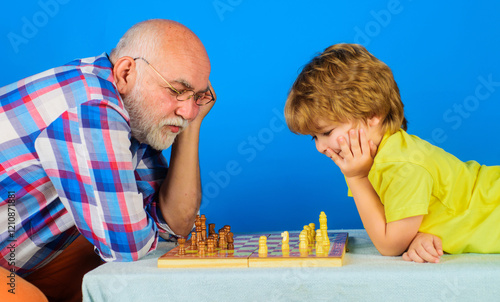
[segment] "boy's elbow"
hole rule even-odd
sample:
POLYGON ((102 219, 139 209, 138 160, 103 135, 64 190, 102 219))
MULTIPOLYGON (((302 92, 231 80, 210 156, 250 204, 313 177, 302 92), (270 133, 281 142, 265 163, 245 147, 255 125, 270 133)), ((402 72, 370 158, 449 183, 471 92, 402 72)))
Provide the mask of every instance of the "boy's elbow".
POLYGON ((400 246, 396 245, 397 246, 392 245, 388 245, 386 246, 376 246, 377 249, 382 256, 401 256, 407 249, 407 247, 400 246))

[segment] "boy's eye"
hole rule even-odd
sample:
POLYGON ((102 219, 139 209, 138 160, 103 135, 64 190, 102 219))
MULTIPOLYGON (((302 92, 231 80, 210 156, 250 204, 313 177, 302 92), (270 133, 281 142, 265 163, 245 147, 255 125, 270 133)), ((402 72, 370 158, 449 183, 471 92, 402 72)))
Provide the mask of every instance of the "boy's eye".
POLYGON ((331 130, 330 130, 321 134, 324 136, 329 136, 333 130, 332 128, 331 130))

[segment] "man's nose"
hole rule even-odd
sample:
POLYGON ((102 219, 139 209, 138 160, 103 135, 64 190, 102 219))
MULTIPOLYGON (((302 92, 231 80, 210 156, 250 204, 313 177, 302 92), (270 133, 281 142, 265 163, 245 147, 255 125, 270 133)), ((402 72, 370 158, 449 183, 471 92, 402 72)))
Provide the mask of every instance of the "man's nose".
POLYGON ((175 113, 186 120, 191 121, 198 115, 199 111, 199 106, 191 99, 187 99, 189 100, 182 101, 178 101, 178 105, 175 113))

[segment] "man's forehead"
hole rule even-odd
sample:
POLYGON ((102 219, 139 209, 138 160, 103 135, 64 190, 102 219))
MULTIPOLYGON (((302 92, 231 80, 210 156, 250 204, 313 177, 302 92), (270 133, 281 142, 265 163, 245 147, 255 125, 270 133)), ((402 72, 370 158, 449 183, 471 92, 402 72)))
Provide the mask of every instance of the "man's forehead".
MULTIPOLYGON (((196 89, 190 82, 186 80, 181 78, 177 78, 172 82, 182 85, 185 89, 190 90, 194 90, 196 89)), ((208 83, 207 84, 206 86, 199 89, 200 90, 195 92, 205 92, 209 90, 208 83)))

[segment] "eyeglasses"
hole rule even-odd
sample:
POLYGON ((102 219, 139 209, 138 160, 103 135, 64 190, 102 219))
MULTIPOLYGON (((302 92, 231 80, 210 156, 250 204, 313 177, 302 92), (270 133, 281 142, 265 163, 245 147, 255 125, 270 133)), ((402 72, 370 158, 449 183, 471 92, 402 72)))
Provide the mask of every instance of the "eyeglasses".
POLYGON ((192 90, 184 90, 180 92, 171 85, 147 60, 142 57, 137 57, 133 59, 135 60, 140 59, 147 63, 150 68, 168 85, 170 89, 177 93, 176 98, 179 101, 184 101, 189 100, 193 98, 196 105, 201 106, 207 105, 214 100, 213 93, 210 88, 208 90, 209 94, 205 93, 201 93, 197 94, 192 90))

